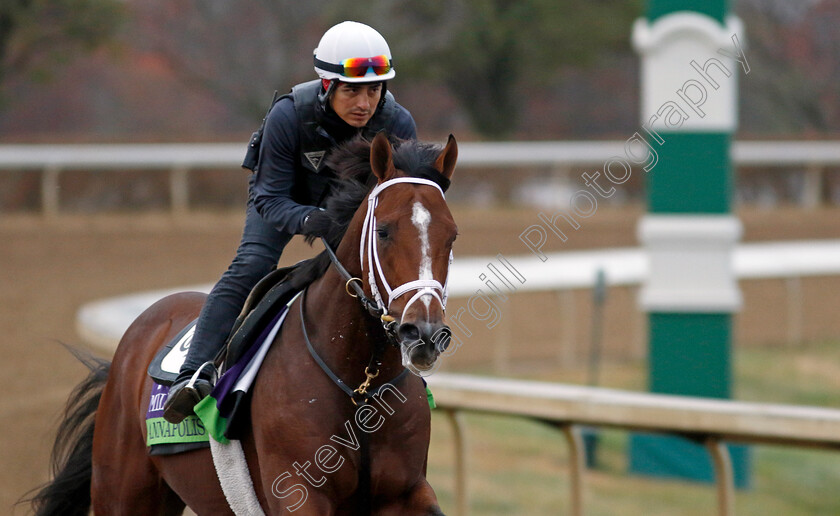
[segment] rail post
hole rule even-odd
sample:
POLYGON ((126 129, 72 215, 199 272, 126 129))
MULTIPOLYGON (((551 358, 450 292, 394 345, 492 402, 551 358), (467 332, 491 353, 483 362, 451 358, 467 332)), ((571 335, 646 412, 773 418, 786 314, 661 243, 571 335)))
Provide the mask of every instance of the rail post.
POLYGON ((713 464, 715 473, 715 480, 717 488, 718 512, 719 516, 734 516, 735 512, 734 507, 734 479, 732 463, 728 448, 725 444, 718 439, 714 438, 707 438, 705 445, 713 460, 713 464))
POLYGON ((466 427, 460 412, 455 410, 445 409, 444 411, 453 433, 453 437, 455 452, 455 475, 454 495, 456 503, 456 509, 455 513, 459 516, 467 516, 469 512, 469 497, 467 475, 467 452, 466 427))
POLYGON ((584 494, 585 451, 580 429, 577 426, 570 424, 565 424, 562 427, 569 449, 570 487, 570 516, 583 516, 584 494))
POLYGON ((173 215, 183 215, 188 211, 189 205, 189 193, 188 178, 189 168, 184 165, 176 165, 170 172, 170 184, 171 208, 173 215))
POLYGON ((57 215, 60 207, 59 192, 59 175, 62 168, 56 164, 47 164, 43 170, 41 185, 41 206, 44 216, 49 218, 57 215))
POLYGON ((822 175, 822 165, 818 164, 810 164, 804 172, 804 180, 802 196, 802 206, 807 210, 813 210, 819 207, 822 202, 822 175))

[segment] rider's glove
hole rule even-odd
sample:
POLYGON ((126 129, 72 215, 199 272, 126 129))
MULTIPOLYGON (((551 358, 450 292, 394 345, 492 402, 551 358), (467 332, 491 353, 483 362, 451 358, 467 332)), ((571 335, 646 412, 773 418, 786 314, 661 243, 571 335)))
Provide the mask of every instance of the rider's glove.
POLYGON ((305 216, 301 229, 301 234, 305 236, 315 238, 325 236, 334 223, 331 217, 322 209, 315 209, 305 216))

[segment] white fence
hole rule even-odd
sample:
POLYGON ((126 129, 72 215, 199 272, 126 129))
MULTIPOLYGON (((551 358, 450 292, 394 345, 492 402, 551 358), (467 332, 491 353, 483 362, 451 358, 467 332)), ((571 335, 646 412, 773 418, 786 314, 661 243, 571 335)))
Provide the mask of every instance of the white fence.
MULTIPOLYGON (((558 348, 571 349, 575 346, 575 318, 574 299, 559 294, 592 287, 599 270, 604 272, 608 287, 639 286, 648 273, 648 262, 641 248, 619 248, 598 250, 549 253, 545 263, 532 255, 507 257, 511 264, 528 280, 517 288, 517 292, 557 292, 561 307, 563 331, 558 340, 558 348)), ((738 244, 733 255, 734 272, 739 280, 769 279, 785 279, 787 317, 778 323, 784 326, 783 335, 790 342, 801 342, 804 323, 802 290, 800 283, 803 278, 840 275, 840 240, 771 242, 738 244)), ((209 291, 211 285, 197 285, 169 290, 137 293, 91 302, 81 307, 77 314, 77 330, 87 342, 107 350, 113 350, 130 323, 153 302, 171 293, 187 290, 209 291)), ((485 285, 478 277, 496 257, 457 257, 451 269, 450 298, 466 299, 485 285)), ((511 343, 504 332, 497 332, 492 343, 495 370, 503 371, 509 361, 511 343)))
MULTIPOLYGON (((194 169, 231 169, 239 167, 244 156, 245 143, 205 144, 15 145, 0 145, 0 170, 41 171, 41 208, 46 215, 53 215, 59 212, 59 174, 65 170, 90 170, 113 171, 158 169, 169 171, 171 207, 175 214, 189 210, 189 170, 194 169)), ((624 156, 624 141, 592 141, 588 142, 527 142, 459 143, 459 167, 547 166, 562 171, 572 167, 589 166, 600 168, 611 156, 624 156)), ((826 141, 803 142, 799 141, 734 142, 731 156, 738 167, 780 167, 795 168, 805 173, 801 203, 807 207, 817 206, 823 197, 824 168, 840 165, 840 142, 826 141)))
POLYGON ((585 488, 584 448, 579 430, 580 426, 613 428, 689 436, 704 444, 711 457, 715 472, 718 498, 717 513, 722 516, 734 516, 734 480, 730 457, 724 442, 772 444, 832 450, 840 450, 840 410, 811 407, 754 403, 640 393, 560 384, 437 373, 428 379, 439 409, 445 412, 452 426, 454 438, 456 515, 465 516, 469 513, 467 433, 460 413, 468 411, 532 418, 557 423, 562 429, 569 447, 570 515, 577 516, 584 514, 585 488))

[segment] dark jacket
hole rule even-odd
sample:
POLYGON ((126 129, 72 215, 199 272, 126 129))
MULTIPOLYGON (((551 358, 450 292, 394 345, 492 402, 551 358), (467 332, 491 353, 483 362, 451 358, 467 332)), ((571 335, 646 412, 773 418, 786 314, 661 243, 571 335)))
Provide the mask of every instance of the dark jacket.
POLYGON ((385 98, 365 128, 357 129, 347 124, 326 105, 319 102, 320 81, 316 80, 296 86, 291 93, 278 100, 266 118, 257 171, 251 178, 251 193, 257 211, 263 219, 281 231, 299 234, 304 217, 316 206, 322 205, 328 192, 328 182, 334 173, 323 165, 323 154, 363 131, 368 134, 383 129, 402 139, 416 139, 416 127, 413 119, 407 110, 395 102, 390 92, 385 92, 385 98))

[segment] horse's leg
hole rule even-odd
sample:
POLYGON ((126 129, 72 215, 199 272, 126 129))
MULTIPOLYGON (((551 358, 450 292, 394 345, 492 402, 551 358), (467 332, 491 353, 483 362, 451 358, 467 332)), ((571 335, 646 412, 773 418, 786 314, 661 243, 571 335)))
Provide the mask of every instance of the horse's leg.
POLYGON ((216 478, 208 449, 172 456, 149 457, 145 442, 145 418, 152 382, 146 378, 146 370, 156 351, 172 338, 183 326, 196 317, 205 297, 199 293, 186 293, 165 298, 143 313, 128 329, 114 355, 108 381, 103 391, 97 412, 94 433, 91 494, 95 515, 158 515, 181 514, 186 500, 199 514, 224 514, 229 511, 216 478))
POLYGON ((233 514, 221 488, 215 469, 209 449, 202 449, 174 455, 151 457, 165 480, 176 491, 184 502, 196 513, 202 515, 206 514, 221 515, 233 514))
POLYGON ((377 516, 443 516, 444 514, 438 505, 436 496, 432 488, 425 479, 421 479, 404 497, 388 502, 373 510, 371 514, 377 516))
MULTIPOLYGON (((329 442, 332 434, 343 435, 344 426, 336 427, 337 401, 322 398, 313 404, 313 393, 330 392, 336 388, 325 375, 312 375, 311 370, 298 367, 296 361, 289 358, 306 352, 299 329, 300 322, 291 316, 283 329, 283 340, 276 341, 269 350, 253 388, 251 402, 252 432, 243 438, 243 447, 251 470, 256 492, 267 514, 293 514, 297 516, 334 516, 340 499, 347 497, 348 493, 336 494, 336 486, 355 483, 355 473, 352 466, 346 465, 337 472, 329 476, 330 483, 317 487, 304 477, 307 473, 316 485, 321 477, 327 477, 312 463, 314 453, 329 442), (303 475, 296 469, 295 464, 307 464, 303 475), (295 339, 296 348, 290 348, 285 339, 295 339)), ((338 420, 340 426, 345 417, 338 420)))
MULTIPOLYGON (((137 423, 136 414, 129 413, 123 404, 124 392, 123 383, 114 381, 107 384, 97 412, 96 429, 94 436, 91 494, 94 515, 175 515, 183 512, 184 504, 162 479, 149 458, 141 428, 137 423)), ((112 375, 112 379, 121 377, 112 375)))
MULTIPOLYGON (((94 472, 91 492, 92 496, 93 513, 97 516, 118 515, 150 515, 173 516, 181 514, 185 506, 184 502, 166 485, 149 465, 135 459, 128 459, 121 462, 119 472, 100 473, 94 472)), ((130 452, 126 450, 122 455, 128 456, 130 452)))

